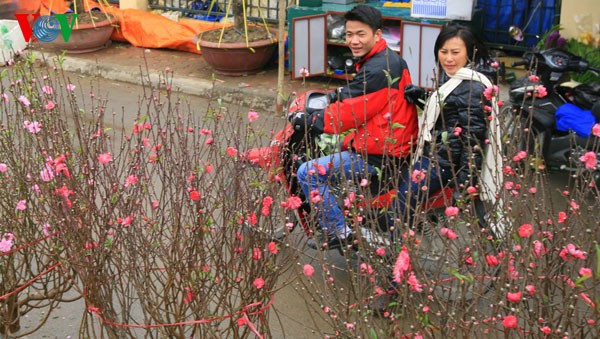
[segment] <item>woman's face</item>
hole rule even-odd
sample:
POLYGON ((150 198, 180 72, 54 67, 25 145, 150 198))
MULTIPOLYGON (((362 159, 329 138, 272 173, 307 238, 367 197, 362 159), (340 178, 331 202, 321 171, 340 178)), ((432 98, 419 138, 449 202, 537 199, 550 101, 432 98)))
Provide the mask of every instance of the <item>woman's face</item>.
POLYGON ((449 75, 453 75, 461 68, 467 65, 468 60, 467 49, 465 44, 463 40, 459 37, 455 37, 447 40, 444 44, 438 51, 438 58, 440 65, 445 72, 449 75))

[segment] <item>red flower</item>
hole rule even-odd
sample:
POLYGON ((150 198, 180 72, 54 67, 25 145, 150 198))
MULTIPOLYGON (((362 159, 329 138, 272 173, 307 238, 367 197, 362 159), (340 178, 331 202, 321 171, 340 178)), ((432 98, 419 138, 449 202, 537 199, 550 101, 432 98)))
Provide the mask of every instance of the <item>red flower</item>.
POLYGON ((530 224, 524 224, 522 225, 521 225, 518 231, 519 236, 525 238, 527 238, 534 234, 534 229, 532 225, 530 224))
POLYGON ((508 292, 506 296, 509 301, 515 303, 517 303, 521 301, 522 296, 522 292, 518 291, 520 292, 508 292))
POLYGON ((197 191, 195 190, 191 190, 189 194, 190 199, 194 201, 196 201, 200 199, 201 198, 201 194, 197 191))
POLYGON ((527 158, 527 152, 525 151, 520 151, 513 157, 513 161, 518 162, 522 160, 527 158))
POLYGON ((533 296, 535 292, 535 286, 533 285, 526 285, 525 287, 525 291, 531 296, 533 296))
POLYGON ((259 277, 254 280, 253 285, 258 289, 259 289, 263 288, 265 284, 264 279, 259 277))
POLYGON ((515 328, 517 325, 517 321, 518 323, 517 317, 513 315, 508 315, 506 316, 505 316, 502 323, 505 328, 510 329, 515 328))
POLYGON ((567 244, 566 248, 563 248, 559 254, 559 256, 564 259, 562 260, 569 261, 577 259, 584 260, 585 260, 586 256, 584 252, 579 249, 576 248, 575 245, 571 244, 567 244))
POLYGON ((282 203, 282 206, 290 210, 296 209, 300 207, 302 203, 302 201, 299 197, 295 196, 290 196, 286 201, 282 203))
POLYGON ((562 211, 558 213, 558 222, 560 223, 564 223, 567 218, 567 214, 563 211, 562 211))
POLYGON ((492 255, 486 255, 486 258, 485 256, 488 265, 491 267, 493 267, 499 265, 500 261, 499 260, 496 256, 492 255))
POLYGON ((263 199, 261 214, 262 212, 262 215, 267 216, 270 214, 270 208, 273 202, 273 198, 269 196, 268 196, 263 199))
POLYGON ((233 157, 237 155, 238 151, 234 147, 228 146, 230 147, 227 147, 226 151, 227 155, 233 157))
POLYGON ((262 253, 261 249, 257 248, 253 248, 253 259, 256 260, 260 260, 262 257, 262 253))
POLYGON ((277 254, 278 252, 278 248, 276 243, 274 242, 270 242, 268 245, 268 251, 272 253, 273 254, 277 254))
POLYGON ((248 223, 252 226, 254 226, 258 223, 257 216, 255 212, 251 212, 247 219, 248 219, 248 223))

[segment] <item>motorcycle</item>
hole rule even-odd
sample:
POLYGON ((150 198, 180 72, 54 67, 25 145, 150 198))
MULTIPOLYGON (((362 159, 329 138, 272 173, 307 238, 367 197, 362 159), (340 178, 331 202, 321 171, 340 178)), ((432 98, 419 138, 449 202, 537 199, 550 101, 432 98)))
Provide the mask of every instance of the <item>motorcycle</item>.
MULTIPOLYGON (((440 296, 447 299, 457 299, 463 297, 455 274, 478 276, 493 276, 494 272, 488 271, 488 265, 466 265, 464 258, 465 248, 473 248, 475 242, 472 237, 481 235, 480 224, 466 222, 458 224, 445 216, 445 208, 452 205, 453 188, 447 188, 435 194, 420 207, 426 216, 421 218, 421 223, 412 230, 414 239, 418 238, 415 253, 421 268, 427 275, 444 281, 435 286, 440 296), (451 241, 440 230, 452 226, 457 237, 451 241)), ((302 192, 295 174, 300 165, 309 160, 328 154, 332 151, 331 143, 323 143, 324 135, 314 135, 303 128, 297 128, 291 123, 287 123, 273 138, 269 146, 251 149, 244 152, 241 158, 250 165, 257 166, 267 173, 270 180, 277 180, 283 187, 288 197, 300 197, 302 204, 293 210, 293 217, 295 221, 291 227, 283 225, 278 229, 271 231, 274 238, 281 240, 292 232, 299 225, 307 238, 317 239, 319 230, 317 214, 311 208, 311 204, 302 192)), ((397 253, 398 243, 394 237, 404 237, 412 231, 388 225, 388 214, 397 193, 395 185, 387 186, 381 183, 386 179, 372 180, 367 188, 358 183, 340 182, 332 182, 330 186, 343 210, 345 205, 344 199, 351 195, 358 197, 349 215, 360 214, 362 221, 359 225, 355 226, 356 240, 354 245, 348 247, 361 257, 366 253, 373 253, 381 247, 394 249, 389 253, 397 253)), ((317 110, 321 110, 329 105, 329 96, 327 92, 311 90, 300 95, 292 93, 285 106, 288 118, 298 112, 303 112, 307 117, 317 110)), ((485 209, 478 209, 478 218, 481 222, 484 218, 485 209)), ((496 252, 492 248, 481 249, 487 253, 496 252)), ((346 248, 338 248, 339 253, 343 256, 346 248)), ((337 138, 333 136, 333 145, 337 144, 337 138)), ((485 281, 486 287, 490 286, 492 281, 485 281)), ((473 291, 466 291, 467 298, 473 291)), ((398 173, 396 180, 403 174, 398 173)))
MULTIPOLYGON (((572 172, 580 171, 585 164, 579 159, 587 152, 594 152, 600 160, 596 139, 591 133, 591 125, 588 134, 576 133, 571 129, 565 130, 562 122, 567 120, 560 121, 561 115, 556 113, 564 104, 571 104, 581 107, 582 103, 575 100, 577 91, 583 91, 582 84, 561 81, 568 72, 575 72, 582 73, 589 70, 599 75, 600 68, 591 66, 588 61, 567 51, 556 49, 549 49, 536 52, 528 52, 524 54, 522 60, 511 64, 514 66, 524 66, 530 68, 530 73, 520 78, 511 85, 509 96, 510 104, 506 106, 500 114, 504 115, 509 136, 517 137, 514 133, 524 130, 528 131, 518 147, 530 154, 538 149, 544 166, 572 172), (540 84, 548 91, 545 96, 539 94, 540 84)), ((588 108, 596 118, 596 124, 600 118, 600 100, 594 103, 589 103, 588 108)), ((595 183, 600 183, 600 161, 594 171, 594 179, 595 183)), ((574 120, 582 118, 575 115, 574 120)))

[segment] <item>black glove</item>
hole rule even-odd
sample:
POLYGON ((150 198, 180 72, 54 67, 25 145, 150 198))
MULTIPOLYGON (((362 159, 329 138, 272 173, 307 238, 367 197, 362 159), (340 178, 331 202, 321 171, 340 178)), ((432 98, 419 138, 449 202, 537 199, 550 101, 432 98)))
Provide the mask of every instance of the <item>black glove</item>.
POLYGON ((309 116, 306 112, 302 111, 296 111, 298 112, 291 113, 288 117, 288 119, 296 131, 297 130, 301 130, 305 129, 308 124, 309 116))
POLYGON ((407 84, 404 90, 404 96, 407 102, 411 103, 412 104, 417 104, 421 103, 419 99, 425 99, 426 90, 422 88, 411 84, 407 84))
POLYGON ((290 121, 296 131, 302 131, 310 133, 313 135, 318 135, 323 133, 324 123, 323 114, 323 110, 317 111, 311 114, 310 115, 303 111, 299 111, 292 114, 290 118, 290 121))
POLYGON ((338 90, 334 90, 328 93, 327 92, 328 98, 329 103, 333 103, 337 101, 339 95, 338 90))

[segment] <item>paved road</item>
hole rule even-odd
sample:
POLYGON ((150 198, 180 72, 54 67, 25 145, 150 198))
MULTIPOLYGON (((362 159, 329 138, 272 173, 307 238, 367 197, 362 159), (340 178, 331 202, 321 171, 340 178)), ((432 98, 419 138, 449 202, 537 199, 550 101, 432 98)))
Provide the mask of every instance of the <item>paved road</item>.
MULTIPOLYGON (((274 337, 302 338, 321 337, 327 327, 325 323, 318 319, 319 315, 311 314, 315 309, 315 305, 308 307, 301 288, 294 281, 295 276, 293 272, 289 272, 282 279, 286 286, 277 293, 274 306, 277 315, 269 317, 273 323, 272 332, 274 337)), ((138 98, 143 95, 145 89, 137 85, 112 81, 71 73, 66 73, 73 83, 77 85, 81 95, 81 100, 89 100, 89 95, 92 91, 97 98, 107 98, 106 112, 125 112, 124 126, 128 127, 133 125, 138 106, 138 98)), ((77 338, 78 329, 84 307, 82 302, 75 302, 69 304, 65 304, 55 311, 46 325, 30 338, 77 338)), ((285 121, 271 112, 259 112, 266 131, 270 129, 277 130, 285 121)), ((203 98, 189 95, 183 95, 195 113, 200 114, 205 114, 209 101, 203 98)), ((550 189, 558 198, 561 188, 566 184, 567 176, 560 174, 553 174, 548 177, 551 183, 550 189)), ((34 323, 40 314, 29 314, 24 317, 22 324, 24 331, 34 323)), ((345 263, 339 255, 333 254, 331 258, 339 267, 344 267, 345 263)), ((242 106, 231 104, 232 108, 238 111, 249 110, 242 106)), ((118 123, 110 127, 115 129, 122 128, 118 123)), ((312 256, 314 252, 307 251, 305 255, 312 256)))

